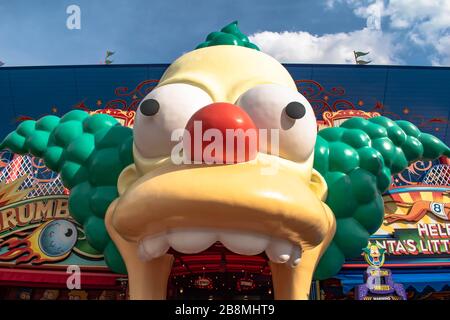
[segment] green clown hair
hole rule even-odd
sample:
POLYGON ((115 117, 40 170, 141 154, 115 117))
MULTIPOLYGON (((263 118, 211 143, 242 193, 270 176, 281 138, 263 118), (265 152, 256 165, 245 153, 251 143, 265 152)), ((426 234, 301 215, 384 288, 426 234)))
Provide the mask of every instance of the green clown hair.
POLYGON ((248 37, 239 30, 237 21, 234 21, 223 28, 218 32, 213 32, 208 35, 205 41, 199 44, 196 49, 213 46, 222 45, 232 45, 246 47, 251 49, 260 50, 257 46, 249 41, 248 37))
POLYGON ((377 231, 383 222, 384 210, 382 195, 389 187, 392 175, 404 170, 411 163, 418 160, 428 160, 435 159, 443 155, 450 156, 450 150, 445 144, 435 137, 429 134, 423 133, 411 123, 406 121, 394 121, 382 116, 378 116, 367 120, 357 117, 347 120, 339 127, 327 128, 319 131, 315 148, 314 168, 321 173, 328 185, 328 194, 326 202, 333 212, 336 218, 336 234, 320 261, 315 273, 315 279, 325 279, 337 274, 346 259, 355 258, 361 255, 362 248, 366 247, 370 235, 377 231))
POLYGON ((133 162, 132 148, 133 142, 132 129, 122 126, 114 117, 104 114, 90 115, 83 111, 75 110, 68 113, 61 118, 52 115, 43 117, 37 121, 29 120, 22 122, 15 131, 11 132, 0 145, 0 149, 7 148, 18 154, 30 154, 42 158, 49 169, 60 173, 64 185, 71 190, 69 198, 69 210, 73 218, 83 226, 88 243, 94 248, 104 254, 106 264, 114 271, 118 273, 126 273, 126 269, 119 252, 109 236, 104 223, 104 217, 109 204, 118 197, 117 182, 120 173, 125 167, 133 162))

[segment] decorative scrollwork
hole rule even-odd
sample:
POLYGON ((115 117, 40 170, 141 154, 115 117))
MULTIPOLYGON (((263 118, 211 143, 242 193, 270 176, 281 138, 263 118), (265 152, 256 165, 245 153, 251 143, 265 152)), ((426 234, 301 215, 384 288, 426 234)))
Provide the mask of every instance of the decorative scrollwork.
POLYGON ((321 119, 323 112, 335 112, 341 110, 356 109, 353 103, 350 101, 342 98, 345 94, 345 89, 339 86, 331 88, 330 90, 326 90, 319 82, 313 80, 305 79, 303 80, 296 80, 295 82, 297 86, 298 91, 307 98, 311 105, 315 113, 317 118, 321 119), (331 102, 330 98, 335 100, 331 102))
POLYGON ((414 185, 420 183, 423 177, 436 163, 436 161, 418 161, 413 163, 405 170, 393 176, 393 185, 397 186, 406 185, 414 185))
POLYGON ((138 106, 140 102, 156 85, 160 80, 151 79, 140 82, 132 91, 127 87, 119 87, 115 89, 115 95, 120 98, 111 100, 105 104, 105 109, 120 109, 126 111, 136 111, 138 106))
POLYGON ((14 154, 8 150, 1 150, 0 153, 0 171, 4 169, 10 162, 13 158, 14 154))
POLYGON ((405 120, 409 121, 413 123, 418 127, 422 129, 426 129, 430 130, 439 131, 445 127, 449 122, 446 117, 438 117, 428 118, 423 115, 412 113, 406 106, 403 110, 403 114, 401 115, 390 110, 379 101, 374 108, 370 111, 376 111, 383 115, 395 120, 405 120))
POLYGON ((114 117, 117 120, 123 125, 129 127, 133 127, 136 113, 136 111, 127 111, 119 109, 99 109, 97 110, 91 111, 90 114, 107 114, 114 117))
POLYGON ((37 157, 31 156, 30 161, 32 169, 32 177, 35 183, 49 183, 55 181, 56 178, 57 180, 58 174, 46 167, 43 160, 42 159, 37 157))
POLYGON ((327 96, 345 96, 345 89, 342 87, 334 87, 330 89, 330 91, 325 90, 325 88, 318 82, 313 80, 307 79, 303 79, 299 80, 295 80, 297 87, 298 91, 308 98, 315 98, 322 95, 327 96))

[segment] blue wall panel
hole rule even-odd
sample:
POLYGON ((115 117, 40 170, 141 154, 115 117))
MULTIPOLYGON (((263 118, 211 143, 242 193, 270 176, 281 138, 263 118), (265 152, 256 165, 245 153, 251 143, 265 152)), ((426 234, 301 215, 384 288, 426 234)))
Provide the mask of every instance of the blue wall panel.
MULTIPOLYGON (((434 134, 449 144, 448 123, 450 108, 450 68, 379 66, 288 64, 286 67, 295 80, 303 80, 298 83, 300 89, 310 94, 308 98, 326 109, 344 109, 351 106, 363 110, 384 112, 392 118, 402 118, 415 122, 423 130, 434 134)), ((131 106, 134 100, 140 100, 152 87, 154 83, 143 83, 147 80, 158 80, 168 65, 95 65, 89 66, 23 67, 0 67, 0 109, 2 113, 0 132, 2 138, 16 126, 16 117, 25 116, 36 118, 52 113, 52 108, 57 107, 56 115, 61 115, 82 102, 90 109, 98 109, 107 106, 131 106), (136 87, 142 84, 141 88, 136 87)))

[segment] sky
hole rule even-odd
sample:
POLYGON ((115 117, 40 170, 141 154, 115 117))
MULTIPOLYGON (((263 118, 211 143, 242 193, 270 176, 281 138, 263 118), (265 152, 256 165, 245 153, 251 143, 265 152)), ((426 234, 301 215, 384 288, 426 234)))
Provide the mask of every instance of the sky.
POLYGON ((193 49, 212 31, 217 31, 230 22, 238 20, 240 29, 265 52, 285 63, 322 63, 355 64, 353 51, 371 52, 363 60, 372 60, 372 64, 450 66, 450 0, 126 0, 0 0, 0 60, 7 66, 94 64, 103 63, 107 49, 115 52, 112 58, 114 64, 157 63, 170 63, 180 55, 193 49), (67 10, 70 5, 76 5, 80 10, 80 29, 67 28, 67 20, 74 22, 72 12, 67 10))

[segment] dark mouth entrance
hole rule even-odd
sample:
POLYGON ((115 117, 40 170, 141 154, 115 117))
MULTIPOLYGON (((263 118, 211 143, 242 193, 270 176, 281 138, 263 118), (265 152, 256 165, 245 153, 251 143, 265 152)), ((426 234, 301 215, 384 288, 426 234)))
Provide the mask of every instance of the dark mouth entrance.
POLYGON ((168 253, 173 255, 175 259, 169 279, 167 295, 167 299, 220 300, 230 299, 243 300, 268 300, 273 299, 273 292, 271 272, 268 263, 268 259, 265 253, 253 256, 248 256, 240 255, 229 250, 223 246, 220 242, 216 242, 213 246, 202 252, 197 254, 184 254, 176 251, 171 248, 168 253))

